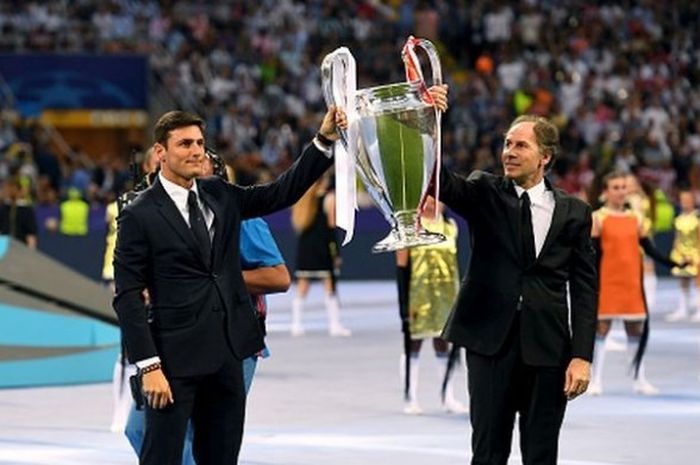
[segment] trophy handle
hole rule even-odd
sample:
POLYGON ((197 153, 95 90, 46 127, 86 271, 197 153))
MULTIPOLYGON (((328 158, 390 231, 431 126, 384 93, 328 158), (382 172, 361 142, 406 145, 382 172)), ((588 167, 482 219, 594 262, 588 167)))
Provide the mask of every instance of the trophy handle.
POLYGON ((417 80, 421 83, 423 98, 432 104, 432 99, 427 92, 428 87, 425 81, 419 60, 415 52, 416 47, 424 50, 429 59, 432 75, 432 85, 441 85, 443 82, 441 65, 438 53, 432 42, 426 39, 418 39, 410 35, 402 51, 402 57, 405 65, 407 81, 412 82, 417 80))
MULTIPOLYGON (((352 55, 346 47, 340 47, 325 57, 321 65, 322 87, 325 102, 328 107, 333 106, 338 106, 343 109, 346 113, 350 113, 350 109, 354 110, 355 106, 355 102, 349 102, 350 96, 347 91, 348 77, 351 72, 351 61, 354 62, 352 55), (336 66, 341 67, 341 72, 337 74, 333 71, 336 66)), ((347 130, 343 129, 339 129, 342 144, 348 150, 348 137, 347 130)), ((356 77, 352 76, 353 81, 356 77)))
MULTIPOLYGON (((422 73, 420 62, 415 52, 416 47, 423 49, 429 59, 432 73, 432 85, 440 85, 443 83, 441 66, 438 53, 432 42, 426 39, 420 39, 410 35, 402 51, 402 56, 405 66, 407 80, 410 82, 419 81, 421 89, 421 95, 425 103, 434 104, 433 97, 428 93, 428 88, 422 73)), ((431 176, 434 188, 433 195, 438 203, 439 202, 441 159, 441 118, 442 112, 435 106, 436 124, 436 137, 435 162, 431 176)), ((425 191, 419 205, 419 211, 423 211, 428 191, 425 191)), ((420 226, 420 220, 416 219, 416 227, 420 226)))
MULTIPOLYGON (((356 76, 355 61, 350 51, 345 47, 340 47, 325 57, 321 64, 322 91, 327 106, 335 105, 343 109, 351 120, 356 115, 356 76)), ((372 199, 376 203, 386 220, 393 226, 396 222, 390 214, 391 210, 386 193, 381 187, 381 183, 373 170, 358 152, 362 150, 360 144, 350 147, 350 138, 347 130, 340 129, 340 141, 347 152, 357 159, 356 163, 359 168, 357 172, 365 186, 374 186, 374 189, 368 187, 367 191, 372 199)))
MULTIPOLYGON (((423 49, 428 56, 432 73, 432 85, 440 85, 443 83, 441 66, 438 53, 432 42, 426 39, 417 39, 413 38, 414 42, 414 47, 419 47, 423 49)), ((420 79, 425 82, 421 72, 420 79)))

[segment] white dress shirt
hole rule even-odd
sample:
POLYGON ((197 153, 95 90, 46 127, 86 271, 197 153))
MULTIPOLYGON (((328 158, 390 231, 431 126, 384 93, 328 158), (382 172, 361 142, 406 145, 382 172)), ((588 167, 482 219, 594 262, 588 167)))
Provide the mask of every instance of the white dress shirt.
MULTIPOLYGON (((542 249, 548 232, 551 225, 555 204, 554 196, 552 191, 547 189, 543 178, 538 184, 527 190, 530 201, 530 205, 536 256, 539 256, 542 249)), ((519 199, 525 190, 516 184, 514 184, 515 190, 519 199)))
POLYGON ((324 145, 315 137, 312 140, 312 142, 317 149, 323 153, 326 157, 331 158, 333 154, 332 147, 334 146, 328 147, 324 145))
MULTIPOLYGON (((189 218, 188 197, 190 191, 168 180, 159 172, 159 178, 162 185, 168 195, 172 200, 183 217, 186 223, 190 226, 189 218)), ((197 188, 197 183, 193 182, 191 189, 197 196, 198 203, 202 211, 210 238, 212 240, 214 231, 213 229, 214 215, 210 208, 202 201, 197 188)))

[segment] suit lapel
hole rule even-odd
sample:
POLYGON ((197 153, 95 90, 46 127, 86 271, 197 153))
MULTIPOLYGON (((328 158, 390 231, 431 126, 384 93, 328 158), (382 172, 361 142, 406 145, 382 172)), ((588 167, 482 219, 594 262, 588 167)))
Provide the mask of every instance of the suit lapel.
POLYGON ((157 178, 152 187, 155 195, 156 203, 158 207, 158 212, 189 247, 198 258, 204 263, 196 243, 193 233, 187 224, 181 213, 163 187, 158 178, 157 178))
POLYGON ((568 200, 558 190, 553 188, 546 179, 547 188, 551 189, 553 193, 555 201, 555 205, 551 224, 541 251, 537 258, 536 262, 544 255, 555 239, 557 237, 563 226, 569 210, 570 205, 568 200))

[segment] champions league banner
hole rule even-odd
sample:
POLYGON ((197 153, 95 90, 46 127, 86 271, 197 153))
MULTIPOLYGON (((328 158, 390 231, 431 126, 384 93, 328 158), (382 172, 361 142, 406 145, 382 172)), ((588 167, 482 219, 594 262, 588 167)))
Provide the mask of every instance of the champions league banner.
POLYGON ((0 54, 0 74, 13 93, 18 107, 24 116, 37 116, 45 109, 147 109, 148 67, 147 57, 140 55, 106 56, 82 55, 0 54))

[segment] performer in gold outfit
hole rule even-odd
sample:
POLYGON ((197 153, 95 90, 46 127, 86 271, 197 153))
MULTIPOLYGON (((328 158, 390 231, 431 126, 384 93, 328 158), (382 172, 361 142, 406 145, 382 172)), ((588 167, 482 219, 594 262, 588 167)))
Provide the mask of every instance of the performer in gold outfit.
POLYGON ((106 233, 105 240, 105 250, 103 260, 102 278, 105 284, 109 286, 113 289, 114 273, 112 261, 113 262, 114 249, 116 244, 116 239, 117 217, 118 211, 117 202, 113 201, 107 205, 105 212, 106 233))
MULTIPOLYGON (((688 189, 684 189, 679 192, 679 200, 681 212, 674 221, 675 237, 671 255, 671 259, 677 262, 687 261, 689 265, 683 268, 676 267, 672 268, 671 273, 680 278, 680 285, 681 291, 678 309, 666 316, 666 321, 680 321, 689 317, 689 301, 690 283, 693 278, 697 279, 700 260, 700 220, 695 205, 694 193, 688 189)), ((697 310, 690 320, 697 322, 700 321, 700 304, 697 310)))
MULTIPOLYGON (((459 282, 459 274, 456 256, 456 241, 458 230, 454 220, 444 218, 442 213, 443 205, 437 207, 434 199, 429 196, 420 221, 426 230, 441 233, 447 237, 446 241, 434 245, 418 247, 397 251, 397 264, 399 268, 399 280, 403 274, 409 286, 399 286, 399 292, 407 295, 399 295, 399 300, 405 302, 408 309, 408 320, 410 331, 410 363, 406 365, 402 359, 403 377, 407 370, 409 374, 407 382, 408 389, 404 412, 408 414, 421 414, 422 410, 417 399, 419 375, 419 355, 423 340, 432 338, 439 367, 440 381, 444 379, 448 367, 449 353, 448 342, 439 338, 457 294, 459 282), (440 209, 436 220, 435 208, 440 209)), ((468 408, 455 399, 451 383, 448 379, 443 398, 443 407, 449 413, 466 413, 468 408)))

